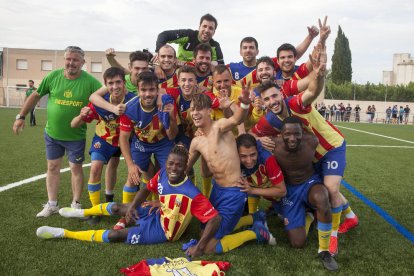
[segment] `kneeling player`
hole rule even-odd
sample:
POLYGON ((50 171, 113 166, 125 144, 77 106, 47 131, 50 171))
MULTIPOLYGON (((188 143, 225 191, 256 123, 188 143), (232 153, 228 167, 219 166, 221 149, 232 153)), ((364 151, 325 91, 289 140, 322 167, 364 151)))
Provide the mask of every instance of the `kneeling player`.
POLYGON ((202 223, 207 223, 206 228, 197 246, 203 251, 207 242, 215 233, 219 226, 221 217, 208 200, 200 192, 185 174, 188 157, 188 151, 182 146, 175 146, 169 153, 165 168, 158 172, 150 181, 147 186, 139 191, 131 204, 125 204, 109 203, 101 204, 89 209, 61 208, 60 215, 67 217, 83 217, 93 215, 125 215, 128 221, 137 221, 133 227, 120 230, 94 230, 73 232, 62 228, 56 228, 44 226, 37 229, 37 236, 44 239, 65 238, 95 242, 125 242, 129 244, 152 244, 178 240, 187 227, 193 215, 197 217, 202 223), (150 192, 159 194, 161 207, 160 212, 153 212, 149 215, 148 208, 142 208, 141 205, 150 192))
POLYGON ((328 191, 319 175, 315 173, 312 162, 318 142, 316 136, 304 132, 302 122, 297 117, 288 117, 283 120, 282 127, 281 136, 276 137, 275 142, 276 144, 274 153, 284 174, 287 190, 287 195, 277 204, 281 204, 282 214, 285 219, 285 229, 288 234, 288 238, 292 246, 296 248, 301 248, 305 246, 307 233, 305 226, 306 207, 316 210, 318 221, 318 226, 319 246, 318 255, 321 259, 325 268, 329 270, 337 270, 338 266, 335 260, 329 252, 329 246, 330 236, 332 229, 332 215, 328 191))

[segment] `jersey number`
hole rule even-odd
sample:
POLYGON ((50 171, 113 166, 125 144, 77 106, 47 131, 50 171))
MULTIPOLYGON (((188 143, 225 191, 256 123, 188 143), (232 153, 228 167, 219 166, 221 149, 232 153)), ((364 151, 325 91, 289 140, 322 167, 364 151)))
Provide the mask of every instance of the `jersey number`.
POLYGON ((328 166, 328 169, 337 169, 338 167, 338 162, 336 161, 329 161, 327 162, 328 166))

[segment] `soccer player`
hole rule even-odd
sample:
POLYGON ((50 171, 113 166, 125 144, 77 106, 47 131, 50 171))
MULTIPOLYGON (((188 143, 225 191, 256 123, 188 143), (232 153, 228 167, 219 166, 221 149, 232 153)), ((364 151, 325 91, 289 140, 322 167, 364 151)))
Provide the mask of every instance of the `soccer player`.
POLYGON ((338 266, 335 260, 329 252, 329 248, 330 234, 332 230, 332 216, 328 191, 319 175, 315 173, 312 161, 315 154, 315 150, 318 145, 317 137, 312 134, 304 132, 302 123, 300 119, 296 117, 286 117, 282 123, 281 135, 276 138, 275 155, 282 169, 286 181, 287 195, 277 204, 281 205, 282 214, 284 218, 285 229, 287 232, 290 243, 294 248, 303 248, 306 243, 306 237, 308 232, 305 226, 306 207, 316 210, 319 242, 318 256, 320 257, 325 268, 333 271, 338 270, 338 266))
POLYGON ((286 195, 286 189, 282 172, 274 156, 262 147, 260 142, 256 141, 255 137, 250 134, 242 134, 236 138, 236 142, 241 165, 242 176, 246 178, 247 182, 239 185, 243 190, 248 193, 248 204, 249 214, 252 214, 256 212, 258 208, 258 200, 261 197, 271 200, 279 199, 286 195))
POLYGON ((143 244, 154 244, 178 240, 185 231, 193 215, 203 223, 206 223, 206 228, 196 246, 203 254, 208 242, 218 228, 222 217, 185 174, 186 165, 188 160, 188 151, 181 145, 176 145, 169 153, 165 167, 158 172, 138 193, 131 204, 125 204, 109 203, 101 204, 89 209, 78 210, 70 208, 63 208, 58 212, 65 217, 84 217, 94 215, 117 215, 126 216, 128 221, 135 222, 134 226, 120 230, 101 230, 71 231, 66 229, 43 226, 37 229, 36 233, 38 237, 43 239, 64 238, 93 242, 123 242, 134 245, 143 244), (149 212, 149 207, 145 208, 141 206, 150 192, 159 194, 160 200, 160 212, 149 212))
POLYGON ((343 204, 347 208, 344 212, 348 220, 345 228, 349 229, 358 225, 358 219, 350 208, 348 203, 339 190, 346 163, 346 143, 341 132, 322 117, 312 104, 324 87, 324 78, 326 62, 326 49, 320 44, 318 44, 318 58, 314 60, 313 69, 316 73, 317 77, 310 82, 308 88, 304 91, 297 95, 284 99, 283 94, 272 83, 268 82, 256 87, 268 111, 252 129, 252 131, 257 137, 266 136, 275 137, 281 132, 282 120, 289 116, 294 116, 298 117, 304 121, 305 128, 308 132, 313 133, 318 137, 319 142, 315 154, 315 159, 318 170, 323 176, 323 182, 326 186, 329 192, 332 210, 332 228, 330 244, 330 252, 336 255, 338 251, 337 242, 337 236, 343 204))
MULTIPOLYGON (((106 189, 105 194, 106 202, 112 202, 114 195, 113 190, 116 183, 116 173, 121 152, 119 147, 120 119, 118 115, 89 103, 88 106, 83 108, 80 114, 72 120, 71 127, 79 127, 85 123, 89 123, 97 119, 95 134, 93 138, 90 150, 91 162, 90 176, 88 182, 88 186, 89 196, 92 206, 100 204, 101 179, 102 171, 104 164, 108 165, 106 170, 105 185, 106 189)), ((136 95, 131 92, 127 92, 125 85, 125 74, 123 70, 115 67, 111 67, 105 71, 103 76, 105 85, 109 92, 103 98, 112 105, 116 105, 127 102, 136 95)))
POLYGON ((138 186, 141 182, 140 178, 141 172, 143 175, 142 181, 145 185, 152 177, 154 173, 149 170, 150 159, 153 154, 163 169, 169 152, 174 144, 174 140, 178 132, 177 123, 178 119, 174 101, 167 102, 162 106, 162 111, 158 111, 156 103, 158 95, 158 78, 151 72, 144 72, 139 75, 138 82, 138 97, 134 98, 127 103, 125 112, 120 119, 120 135, 119 142, 121 150, 127 164, 128 170, 128 179, 127 183, 124 187, 124 196, 132 199, 138 190, 138 186), (129 141, 132 132, 132 142, 129 141))
MULTIPOLYGON (((233 230, 240 219, 243 212, 245 202, 247 198, 247 194, 240 191, 238 184, 241 180, 241 173, 239 159, 235 140, 232 129, 243 121, 247 115, 251 101, 249 97, 249 87, 243 89, 240 98, 241 108, 236 107, 235 112, 231 118, 223 118, 217 121, 211 120, 211 100, 206 94, 198 94, 193 97, 191 104, 191 109, 190 113, 196 127, 200 128, 203 134, 194 138, 190 146, 190 156, 187 168, 187 172, 191 169, 199 157, 201 156, 205 159, 206 163, 214 178, 214 184, 210 197, 210 201, 220 214, 222 218, 219 229, 208 243, 207 248, 205 252, 210 253, 214 252, 219 253, 226 252, 238 247, 247 241, 257 239, 261 241, 267 242, 271 241, 271 236, 266 226, 261 221, 256 221, 253 225, 252 229, 229 235, 233 230)), ((198 256, 202 254, 200 250, 197 246, 193 246, 186 251, 189 256, 198 256)))
POLYGON ((177 61, 175 49, 171 46, 166 44, 162 46, 159 50, 158 54, 159 64, 156 64, 154 71, 156 75, 159 79, 159 88, 178 88, 178 76, 176 72, 177 61))
POLYGON ((116 54, 114 48, 110 48, 105 51, 105 53, 108 61, 112 67, 117 67, 122 69, 126 73, 125 78, 127 91, 137 93, 137 83, 138 75, 142 72, 149 70, 149 62, 151 57, 149 52, 135 51, 130 53, 129 58, 128 69, 123 67, 115 58, 116 54))
POLYGON ((221 48, 219 43, 211 38, 214 36, 217 26, 217 19, 210 14, 206 14, 201 17, 200 22, 199 29, 197 30, 186 29, 172 30, 161 32, 158 36, 156 43, 156 52, 159 53, 160 48, 164 45, 168 43, 173 43, 179 45, 177 56, 178 60, 188 62, 193 60, 193 51, 196 46, 201 43, 206 43, 210 44, 212 51, 212 60, 217 62, 221 64, 224 64, 223 56, 221 48))
MULTIPOLYGON (((25 96, 25 100, 23 101, 26 101, 29 96, 34 92, 32 91, 36 91, 37 89, 34 85, 34 81, 32 80, 30 80, 28 81, 29 87, 26 91, 25 96)), ((35 110, 36 107, 34 106, 32 110, 30 110, 30 126, 34 126, 36 125, 35 110)))
POLYGON ((206 43, 199 43, 194 49, 193 54, 194 56, 193 63, 196 69, 197 84, 200 88, 205 87, 207 91, 213 91, 213 84, 211 67, 212 55, 212 49, 210 45, 206 43))
MULTIPOLYGON (((254 88, 259 85, 259 81, 256 76, 256 66, 257 62, 256 58, 259 52, 258 43, 256 39, 252 37, 246 37, 241 40, 240 45, 240 54, 243 59, 241 62, 227 64, 229 68, 232 76, 233 84, 240 87, 242 82, 246 85, 249 81, 251 83, 251 87, 254 88)), ((298 59, 305 53, 313 39, 318 35, 319 31, 316 26, 311 26, 313 27, 308 27, 308 34, 303 41, 296 47, 297 57, 298 59)), ((273 58, 274 66, 279 70, 277 58, 273 58)))
POLYGON ((82 165, 84 158, 84 154, 86 135, 86 125, 80 127, 75 129, 71 128, 70 124, 73 118, 79 114, 81 109, 88 104, 90 95, 101 87, 100 81, 81 69, 85 62, 83 50, 76 46, 68 46, 64 52, 64 68, 58 69, 51 72, 43 79, 38 89, 31 94, 25 102, 22 108, 17 116, 13 126, 13 133, 18 134, 24 127, 24 123, 25 115, 34 107, 41 97, 48 95, 47 116, 47 122, 44 135, 46 146, 47 168, 46 185, 48 197, 48 201, 44 206, 42 211, 37 214, 37 217, 47 217, 58 212, 58 193, 60 181, 60 170, 65 152, 67 153, 72 176, 71 178, 73 199, 71 206, 77 208, 81 208, 80 199, 83 187, 83 174, 82 165))

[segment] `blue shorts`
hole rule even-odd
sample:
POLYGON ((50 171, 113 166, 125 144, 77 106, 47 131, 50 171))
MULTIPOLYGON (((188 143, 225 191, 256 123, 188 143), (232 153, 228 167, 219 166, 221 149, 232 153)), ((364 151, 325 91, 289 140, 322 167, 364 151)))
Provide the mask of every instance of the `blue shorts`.
POLYGON ((91 146, 89 152, 92 161, 97 160, 102 161, 106 164, 108 163, 111 157, 120 157, 121 153, 120 148, 118 147, 113 146, 98 136, 96 134, 93 138, 91 146))
POLYGON ((139 206, 137 209, 140 217, 137 221, 135 226, 128 228, 128 234, 127 239, 125 243, 134 245, 139 244, 154 244, 166 242, 168 241, 162 228, 160 220, 160 214, 154 211, 149 216, 148 211, 150 207, 143 208, 139 206))
POLYGON ((174 142, 169 140, 167 137, 158 142, 153 144, 140 141, 134 137, 131 144, 131 152, 132 158, 135 164, 139 166, 143 171, 148 171, 149 164, 150 160, 152 154, 154 154, 159 164, 161 169, 163 169, 167 160, 169 152, 170 152, 174 145, 174 142))
POLYGON ((281 212, 283 217, 288 220, 288 225, 285 224, 285 229, 286 231, 305 226, 306 211, 307 207, 315 209, 308 201, 308 195, 310 188, 316 184, 323 184, 322 180, 318 174, 315 174, 301 184, 293 185, 286 184, 287 191, 287 195, 279 202, 274 202, 273 206, 277 212, 281 212))
POLYGON ((64 156, 66 150, 69 162, 77 164, 82 164, 84 160, 85 140, 71 141, 64 141, 55 139, 49 136, 45 130, 44 136, 46 147, 46 154, 47 160, 55 160, 60 158, 64 156))
POLYGON ((217 184, 213 178, 212 182, 213 186, 209 200, 217 211, 218 211, 222 218, 219 228, 216 233, 215 236, 216 239, 220 239, 226 235, 232 232, 239 221, 244 211, 244 207, 247 200, 247 193, 240 191, 240 188, 236 187, 222 187, 217 184))
POLYGON ((315 171, 323 176, 332 175, 343 176, 345 171, 346 163, 346 142, 344 141, 342 145, 329 151, 315 164, 315 171))

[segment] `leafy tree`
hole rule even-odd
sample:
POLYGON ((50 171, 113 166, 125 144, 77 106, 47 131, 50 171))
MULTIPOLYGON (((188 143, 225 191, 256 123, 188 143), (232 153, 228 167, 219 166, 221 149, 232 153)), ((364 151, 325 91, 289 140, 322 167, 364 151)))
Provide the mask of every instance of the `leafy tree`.
POLYGON ((349 47, 349 42, 347 38, 339 25, 337 37, 335 41, 334 53, 332 57, 332 81, 336 84, 342 84, 346 82, 352 82, 352 58, 351 51, 349 47))

